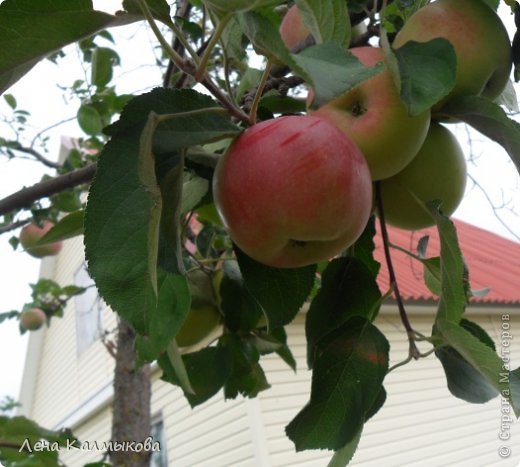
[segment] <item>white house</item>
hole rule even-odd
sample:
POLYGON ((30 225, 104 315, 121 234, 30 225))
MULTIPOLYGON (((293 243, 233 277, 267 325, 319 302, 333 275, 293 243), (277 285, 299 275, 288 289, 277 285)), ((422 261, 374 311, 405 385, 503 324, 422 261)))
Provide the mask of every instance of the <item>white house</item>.
MULTIPOLYGON (((153 371, 152 415, 155 438, 162 442, 161 452, 154 454, 153 466, 196 467, 217 467, 326 466, 332 454, 325 451, 295 452, 293 444, 285 437, 284 428, 309 399, 310 377, 305 362, 304 312, 287 327, 290 345, 298 361, 298 372, 294 373, 276 356, 264 356, 263 365, 272 388, 260 394, 258 398, 224 401, 220 394, 192 411, 179 389, 160 380, 160 369, 153 371)), ((389 396, 382 410, 367 423, 360 445, 351 465, 377 467, 501 466, 512 467, 520 464, 520 425, 504 420, 501 401, 497 398, 483 405, 475 405, 456 399, 449 393, 440 363, 433 355, 392 371, 384 382, 389 396)), ((98 442, 100 450, 63 451, 62 460, 68 466, 77 467, 102 458, 102 442, 110 439, 112 390, 114 361, 102 343, 101 335, 112 336, 116 326, 116 318, 91 289, 88 293, 70 302, 62 319, 54 319, 51 326, 30 336, 21 394, 22 413, 48 428, 70 427, 81 441, 98 442)), ((495 341, 499 353, 502 345, 512 347, 513 367, 520 367, 520 245, 459 221, 458 228, 462 246, 468 261, 473 289, 492 288, 486 296, 477 298, 467 310, 467 317, 484 327, 495 341), (503 343, 502 332, 506 327, 514 337, 503 343)), ((398 276, 413 326, 425 334, 430 333, 436 302, 423 284, 421 267, 409 257, 395 250, 394 258, 398 276)), ((82 239, 68 240, 59 256, 43 261, 41 274, 63 284, 87 285, 90 280, 84 268, 82 239)), ((395 305, 391 301, 383 306, 376 324, 391 342, 391 364, 402 361, 407 355, 407 341, 395 305)), ((419 237, 391 229, 392 242, 411 249, 419 237)))

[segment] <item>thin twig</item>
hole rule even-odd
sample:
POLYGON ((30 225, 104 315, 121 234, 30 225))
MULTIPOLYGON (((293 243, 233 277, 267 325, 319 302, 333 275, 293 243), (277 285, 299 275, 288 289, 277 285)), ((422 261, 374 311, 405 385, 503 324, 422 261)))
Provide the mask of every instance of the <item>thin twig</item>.
POLYGON ((258 107, 262 96, 264 92, 265 86, 268 80, 272 64, 271 60, 268 60, 266 67, 263 72, 258 86, 255 95, 251 108, 249 119, 249 123, 253 126, 256 122, 257 114, 258 107))
POLYGON ((31 147, 25 147, 20 144, 17 146, 9 149, 13 150, 28 154, 34 157, 38 161, 47 167, 57 169, 61 168, 61 165, 59 163, 52 161, 48 159, 35 149, 31 147))
POLYGON ((197 82, 200 82, 206 74, 206 69, 208 61, 216 45, 219 41, 227 25, 232 18, 234 16, 230 13, 221 18, 217 25, 205 50, 198 65, 197 69, 195 73, 195 78, 197 82))
POLYGON ((416 359, 420 358, 420 352, 415 343, 415 332, 412 327, 407 315, 397 281, 390 252, 390 243, 388 233, 386 226, 380 186, 380 182, 375 183, 377 209, 380 222, 381 233, 383 241, 384 252, 388 270, 391 288, 393 286, 394 295, 398 308, 401 320, 406 330, 409 342, 409 357, 416 359))
POLYGON ((30 222, 30 219, 23 219, 25 220, 20 220, 4 226, 0 227, 0 235, 9 232, 25 225, 30 222))

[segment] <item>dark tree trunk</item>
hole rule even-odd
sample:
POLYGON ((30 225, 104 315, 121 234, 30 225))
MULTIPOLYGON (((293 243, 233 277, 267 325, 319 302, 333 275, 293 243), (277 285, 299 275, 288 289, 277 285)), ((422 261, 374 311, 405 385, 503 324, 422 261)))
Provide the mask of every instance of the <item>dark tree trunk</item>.
POLYGON ((118 331, 118 339, 114 380, 114 392, 112 434, 113 450, 110 454, 110 459, 114 466, 135 467, 149 467, 150 453, 142 449, 139 453, 140 443, 147 445, 146 441, 150 434, 151 416, 150 412, 151 392, 150 367, 147 363, 138 369, 135 368, 136 356, 134 349, 135 333, 126 321, 120 320, 118 331))

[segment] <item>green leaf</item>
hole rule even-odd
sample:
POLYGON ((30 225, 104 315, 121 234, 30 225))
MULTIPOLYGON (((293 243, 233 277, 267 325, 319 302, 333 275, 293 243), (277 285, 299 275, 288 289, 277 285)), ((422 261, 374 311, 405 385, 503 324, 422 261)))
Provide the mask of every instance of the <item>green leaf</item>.
POLYGON ((93 136, 99 135, 103 128, 103 123, 102 118, 96 107, 90 104, 82 104, 77 113, 77 118, 78 124, 83 131, 88 135, 93 136))
POLYGON ((425 284, 432 294, 439 296, 442 294, 441 281, 441 261, 440 257, 435 257, 431 258, 427 258, 422 260, 423 268, 423 275, 425 284))
POLYGON ((232 124, 226 115, 214 112, 222 110, 214 100, 207 96, 192 90, 174 90, 162 88, 157 88, 152 91, 130 101, 126 106, 120 120, 104 129, 105 133, 111 136, 119 134, 135 132, 136 128, 143 126, 150 112, 154 112, 159 115, 170 114, 182 114, 203 109, 213 109, 205 113, 198 113, 168 120, 161 122, 156 129, 153 148, 155 154, 168 154, 190 146, 203 144, 238 135, 241 131, 236 125, 232 124))
POLYGON ((358 432, 354 436, 346 445, 336 451, 331 460, 327 465, 327 467, 344 467, 348 465, 352 459, 356 451, 360 441, 363 429, 364 428, 360 428, 358 432))
POLYGON ((69 214, 64 217, 56 224, 39 240, 38 244, 45 244, 68 239, 76 236, 83 235, 84 231, 84 210, 80 210, 69 214))
POLYGON ((306 449, 324 449, 339 450, 356 438, 363 426, 367 415, 380 395, 381 386, 388 368, 388 360, 389 344, 383 334, 374 326, 363 318, 356 316, 329 335, 320 345, 313 371, 310 400, 286 428, 287 435, 294 442, 297 452, 306 449))
POLYGON ((371 68, 367 68, 355 57, 349 52, 337 44, 333 43, 326 43, 309 47, 297 55, 292 55, 293 59, 308 77, 307 81, 314 91, 313 107, 318 107, 353 88, 361 82, 372 77, 383 70, 383 64, 378 64, 371 68))
MULTIPOLYGON (((445 372, 447 380, 448 388, 454 396, 471 403, 483 403, 487 402, 498 395, 497 389, 491 385, 481 373, 475 368, 456 350, 450 346, 443 346, 436 349, 435 354, 441 362, 445 372)), ((478 325, 467 320, 462 320, 460 324, 462 328, 468 331, 480 341, 494 351, 496 346, 486 332, 478 325)))
POLYGON ((246 12, 237 14, 238 22, 244 33, 250 40, 257 52, 271 59, 274 59, 287 65, 296 73, 307 81, 309 77, 303 69, 299 67, 298 63, 294 60, 294 56, 290 52, 284 44, 281 38, 278 26, 272 22, 266 17, 256 12, 246 12))
POLYGON ((304 113, 306 110, 306 104, 305 100, 292 97, 288 96, 272 95, 264 95, 260 101, 260 108, 265 109, 269 111, 273 114, 279 113, 283 114, 298 113, 304 113))
MULTIPOLYGON (((171 21, 170 12, 170 7, 166 0, 145 0, 154 18, 159 20, 168 25, 171 21)), ((123 0, 123 8, 130 14, 142 16, 142 11, 140 6, 138 0, 123 0)))
POLYGON ((256 347, 262 355, 269 353, 273 351, 294 371, 296 372, 297 363, 287 343, 287 335, 285 330, 282 326, 267 333, 267 330, 257 329, 253 337, 253 341, 256 347))
POLYGON ((20 313, 18 311, 14 310, 12 310, 12 311, 0 313, 0 323, 8 319, 11 319, 19 317, 20 313))
POLYGON ((316 265, 312 265, 301 268, 294 268, 280 269, 260 264, 247 256, 236 248, 238 262, 246 287, 261 306, 267 318, 269 328, 273 329, 291 322, 303 305, 311 290, 315 279, 316 265))
POLYGON ((82 202, 79 195, 79 192, 75 190, 69 190, 54 195, 50 198, 52 202, 54 208, 64 212, 73 212, 79 210, 82 206, 82 202))
POLYGON ((314 37, 317 44, 328 42, 333 42, 345 48, 350 44, 351 29, 346 2, 342 0, 333 0, 325 2, 321 0, 296 0, 296 4, 301 12, 304 23, 314 37))
POLYGON ((153 275, 150 264, 151 251, 156 247, 152 225, 156 222, 158 194, 153 189, 154 183, 150 159, 141 154, 142 135, 151 111, 158 115, 175 113, 177 117, 159 125, 153 136, 153 146, 161 148, 167 154, 190 145, 202 144, 238 132, 226 116, 218 114, 192 113, 183 118, 183 113, 217 106, 209 97, 190 90, 157 89, 134 99, 125 108, 118 123, 109 127, 112 137, 100 155, 95 179, 91 185, 85 220, 85 246, 90 272, 102 297, 113 309, 130 322, 138 334, 147 335, 147 316, 158 306, 153 289, 153 275))
POLYGON ((15 97, 13 95, 9 94, 4 94, 4 99, 9 106, 14 110, 15 110, 17 106, 17 102, 15 97))
POLYGON ((260 306, 245 286, 244 281, 237 262, 233 261, 225 261, 223 268, 223 278, 220 286, 221 306, 224 317, 226 327, 233 332, 244 331, 250 331, 256 328, 259 321, 262 315, 262 310, 260 306))
POLYGON ((148 328, 148 336, 138 336, 136 342, 136 347, 141 358, 147 361, 152 361, 158 358, 161 353, 164 352, 181 327, 190 309, 191 303, 191 298, 190 291, 186 277, 179 274, 161 274, 159 281, 157 305, 155 308, 151 308, 147 316, 148 328))
POLYGON ((209 8, 221 13, 225 12, 227 13, 231 12, 233 13, 237 13, 241 11, 245 11, 279 3, 277 0, 203 0, 203 3, 207 5, 209 8))
POLYGON ((93 10, 91 0, 19 0, 5 0, 0 6, 0 51, 0 94, 17 81, 35 65, 51 53, 58 50, 66 45, 80 40, 109 27, 127 24, 141 18, 132 17, 127 15, 114 16, 101 12, 93 10))
POLYGON ((246 397, 256 397, 258 393, 270 387, 264 372, 259 363, 260 353, 251 340, 242 338, 235 334, 226 334, 220 340, 219 344, 225 347, 230 353, 232 361, 232 372, 225 384, 224 389, 225 398, 235 398, 240 394, 246 397))
POLYGON ((185 175, 183 185, 183 190, 181 212, 186 213, 196 207, 201 201, 207 193, 209 188, 209 182, 203 178, 192 175, 185 175))
MULTIPOLYGON (((240 62, 247 57, 247 53, 246 49, 243 45, 243 31, 235 15, 229 21, 221 37, 221 43, 223 48, 226 52, 228 58, 240 62)), ((245 92, 254 86, 249 87, 246 89, 242 86, 241 90, 239 85, 237 100, 242 96, 239 94, 245 92)))
POLYGON ((485 380, 503 397, 509 401, 517 417, 520 416, 520 389, 518 375, 514 372, 510 372, 505 363, 493 349, 489 347, 486 343, 482 342, 469 331, 462 327, 452 322, 443 319, 436 321, 435 326, 436 334, 442 338, 444 342, 454 349, 467 362, 476 370, 480 373, 485 380))
POLYGON ((455 226, 451 220, 439 212, 439 202, 432 202, 428 204, 430 211, 436 222, 440 240, 440 284, 442 292, 437 311, 436 320, 445 320, 455 323, 459 323, 465 310, 469 293, 469 285, 467 275, 467 271, 459 244, 455 226))
MULTIPOLYGON (((203 403, 215 395, 224 385, 226 381, 230 376, 232 371, 231 358, 228 349, 222 346, 208 347, 196 352, 187 354, 182 356, 187 373, 191 382, 194 393, 185 392, 185 395, 191 407, 194 407, 203 403)), ((179 381, 166 356, 159 358, 158 362, 163 372, 162 380, 179 386, 179 381)))
POLYGON ((371 322, 375 317, 381 302, 381 294, 375 278, 362 262, 354 258, 339 258, 330 262, 322 275, 321 287, 318 293, 311 303, 306 319, 307 357, 308 367, 312 368, 319 346, 319 342, 328 334, 341 327, 353 316, 360 316, 371 322))
POLYGON ((103 88, 112 80, 113 74, 113 66, 119 64, 120 60, 119 56, 113 49, 102 47, 96 47, 93 53, 92 60, 91 79, 93 84, 99 88, 103 88))
POLYGON ((381 266, 379 262, 374 259, 375 244, 374 239, 376 234, 375 221, 375 216, 372 216, 367 224, 362 234, 354 244, 350 247, 348 252, 350 256, 359 260, 366 266, 375 279, 377 277, 381 266))
POLYGON ((503 109, 491 101, 483 97, 473 96, 465 96, 451 100, 442 108, 442 112, 448 116, 462 121, 470 125, 478 131, 492 140, 503 146, 513 161, 520 174, 520 124, 509 118, 503 109))
POLYGON ((399 66, 400 80, 400 94, 411 115, 417 115, 429 109, 451 91, 455 85, 457 61, 455 52, 451 43, 445 39, 439 38, 423 43, 410 41, 394 51, 399 66))

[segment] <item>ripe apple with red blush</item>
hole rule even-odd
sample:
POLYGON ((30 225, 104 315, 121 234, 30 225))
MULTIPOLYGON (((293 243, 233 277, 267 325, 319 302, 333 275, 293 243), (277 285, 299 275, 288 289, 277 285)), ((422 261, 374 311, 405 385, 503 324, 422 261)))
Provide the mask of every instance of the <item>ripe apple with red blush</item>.
POLYGON ((356 144, 328 121, 314 116, 287 116, 258 123, 244 131, 232 144, 218 162, 213 181, 214 201, 232 240, 248 255, 259 262, 276 267, 300 267, 333 257, 351 245, 361 234, 370 216, 372 205, 372 188, 370 174, 366 161, 356 144))
MULTIPOLYGON (((410 163, 424 142, 430 123, 430 110, 411 117, 394 83, 389 68, 386 69, 315 110, 309 110, 310 115, 321 117, 333 123, 357 144, 367 160, 373 180, 381 180, 395 175, 410 163)), ((385 63, 384 51, 379 48, 367 46, 350 49, 351 53, 366 67, 372 67, 379 63, 385 63)), ((313 95, 311 89, 308 100, 310 105, 313 95)))
POLYGON ((19 318, 19 325, 22 330, 29 331, 34 331, 40 329, 44 325, 47 320, 47 316, 43 310, 39 308, 29 308, 21 312, 19 318))
POLYGON ((28 224, 22 228, 19 238, 21 245, 27 253, 36 258, 41 258, 58 254, 62 248, 62 241, 39 245, 37 244, 40 240, 55 224, 49 221, 44 221, 41 227, 34 223, 28 224))

